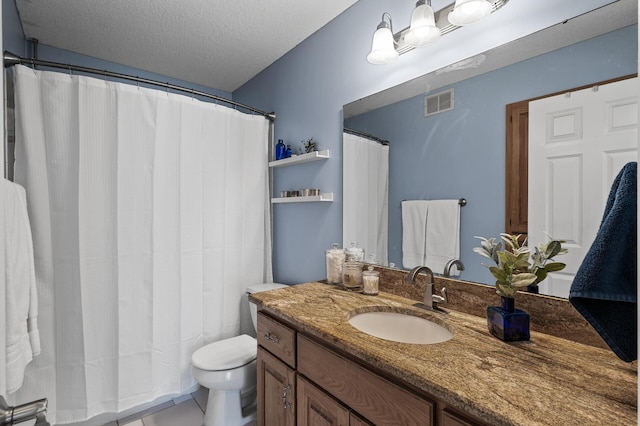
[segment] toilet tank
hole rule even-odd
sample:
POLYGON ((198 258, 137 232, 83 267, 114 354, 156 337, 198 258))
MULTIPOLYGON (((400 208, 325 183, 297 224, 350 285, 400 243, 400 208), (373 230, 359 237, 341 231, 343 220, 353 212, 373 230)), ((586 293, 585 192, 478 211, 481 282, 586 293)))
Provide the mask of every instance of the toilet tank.
MULTIPOLYGON (((287 287, 287 285, 276 283, 262 283, 264 284, 259 284, 247 287, 247 293, 250 294, 287 287)), ((249 303, 250 311, 253 325, 256 332, 257 330, 257 306, 253 303, 249 303)))

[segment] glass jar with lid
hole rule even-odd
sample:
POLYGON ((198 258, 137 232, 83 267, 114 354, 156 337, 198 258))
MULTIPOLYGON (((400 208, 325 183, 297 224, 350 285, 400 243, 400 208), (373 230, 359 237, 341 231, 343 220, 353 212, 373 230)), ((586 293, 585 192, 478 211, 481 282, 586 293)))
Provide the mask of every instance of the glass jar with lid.
POLYGON ((362 273, 363 287, 362 293, 368 295, 377 295, 379 287, 379 272, 374 270, 373 266, 369 266, 367 270, 362 273))
POLYGON ((365 256, 364 249, 359 247, 357 242, 352 242, 350 247, 345 250, 346 256, 346 261, 352 261, 363 262, 365 256))
POLYGON ((345 289, 349 291, 359 291, 362 287, 362 266, 359 262, 348 261, 343 264, 342 280, 342 284, 345 289))
POLYGON ((343 264, 345 260, 345 253, 343 249, 341 249, 338 243, 333 243, 332 248, 326 250, 326 260, 327 280, 329 284, 340 284, 342 281, 342 272, 343 264))

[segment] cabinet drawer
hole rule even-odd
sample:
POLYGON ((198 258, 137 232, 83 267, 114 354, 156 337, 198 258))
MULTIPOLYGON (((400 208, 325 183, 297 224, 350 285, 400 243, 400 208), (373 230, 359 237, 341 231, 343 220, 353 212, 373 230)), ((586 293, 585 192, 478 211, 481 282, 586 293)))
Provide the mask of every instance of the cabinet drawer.
POLYGON ((373 423, 380 425, 432 425, 434 421, 434 404, 396 385, 349 360, 301 335, 298 335, 298 372, 308 378, 334 397, 348 406, 373 423))
POLYGON ((296 364, 295 336, 296 334, 294 330, 278 322, 259 312, 257 323, 257 336, 258 344, 265 348, 294 369, 296 364))

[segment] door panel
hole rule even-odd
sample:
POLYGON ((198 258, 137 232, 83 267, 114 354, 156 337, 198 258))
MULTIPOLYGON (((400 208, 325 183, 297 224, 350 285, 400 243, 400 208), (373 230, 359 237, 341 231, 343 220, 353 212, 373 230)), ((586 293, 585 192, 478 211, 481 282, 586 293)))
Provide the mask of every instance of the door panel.
POLYGON ((597 233, 612 183, 620 169, 629 161, 637 161, 637 130, 638 126, 637 77, 534 101, 529 104, 529 246, 533 247, 546 240, 545 232, 557 239, 567 240, 565 246, 570 252, 557 260, 568 264, 564 270, 550 275, 540 286, 543 293, 564 297, 568 296, 572 280, 597 233))

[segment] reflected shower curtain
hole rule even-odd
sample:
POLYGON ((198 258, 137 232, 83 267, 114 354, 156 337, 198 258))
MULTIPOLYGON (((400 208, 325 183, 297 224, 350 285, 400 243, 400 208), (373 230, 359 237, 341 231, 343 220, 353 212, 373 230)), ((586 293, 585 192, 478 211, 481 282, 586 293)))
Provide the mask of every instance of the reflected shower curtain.
POLYGON ((43 72, 20 66, 14 67, 16 102, 16 181, 26 188, 33 232, 39 300, 42 352, 28 368, 24 386, 14 396, 20 402, 48 396, 51 422, 66 423, 87 419, 103 412, 119 412, 165 395, 184 393, 195 385, 189 371, 191 353, 204 344, 241 333, 241 324, 248 331, 248 309, 241 315, 241 298, 248 285, 271 280, 271 264, 267 157, 269 125, 267 119, 170 93, 63 73, 43 72))
POLYGON ((386 266, 388 262, 388 213, 389 147, 369 139, 344 132, 343 137, 343 243, 346 248, 353 242, 357 242, 359 246, 365 249, 365 255, 368 261, 372 255, 386 266))

